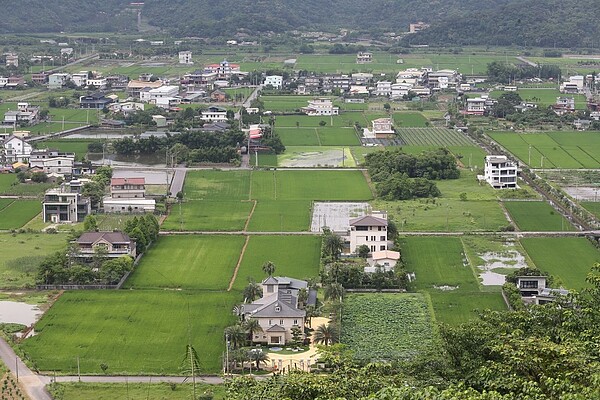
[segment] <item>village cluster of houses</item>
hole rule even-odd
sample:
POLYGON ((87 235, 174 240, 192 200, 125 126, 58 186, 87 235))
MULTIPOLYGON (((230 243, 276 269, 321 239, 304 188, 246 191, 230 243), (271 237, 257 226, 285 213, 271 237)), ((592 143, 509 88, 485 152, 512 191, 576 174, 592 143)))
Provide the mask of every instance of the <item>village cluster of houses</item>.
MULTIPOLYGON (((84 178, 77 178, 62 183, 59 187, 46 191, 42 205, 42 217, 44 222, 57 223, 73 223, 82 222, 92 211, 92 200, 82 194, 83 186, 91 180, 84 178)), ((112 178, 110 184, 110 194, 103 198, 101 207, 104 212, 111 213, 154 213, 156 200, 146 195, 145 178, 112 178)))

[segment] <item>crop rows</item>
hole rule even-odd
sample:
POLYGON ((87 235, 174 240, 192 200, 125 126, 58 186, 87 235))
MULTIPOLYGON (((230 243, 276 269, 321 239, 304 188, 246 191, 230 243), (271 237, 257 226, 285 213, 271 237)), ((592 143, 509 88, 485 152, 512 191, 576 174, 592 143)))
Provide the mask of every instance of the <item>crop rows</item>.
POLYGON ((416 128, 399 128, 397 131, 402 141, 408 145, 433 146, 445 147, 448 146, 456 146, 471 145, 472 143, 461 133, 445 128, 416 128))
POLYGON ((351 295, 344 301, 342 321, 342 333, 341 342, 347 345, 354 353, 357 359, 368 361, 404 359, 413 357, 430 347, 433 341, 433 330, 431 316, 426 302, 422 294, 361 294, 351 295))

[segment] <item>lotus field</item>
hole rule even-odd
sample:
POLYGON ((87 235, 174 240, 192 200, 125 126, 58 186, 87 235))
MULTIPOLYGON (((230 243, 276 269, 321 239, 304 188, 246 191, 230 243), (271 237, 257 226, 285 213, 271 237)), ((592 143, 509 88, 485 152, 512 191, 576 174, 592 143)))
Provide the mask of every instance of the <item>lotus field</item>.
POLYGON ((390 294, 374 293, 372 294, 357 294, 349 295, 344 301, 342 316, 341 342, 347 345, 354 353, 357 358, 366 361, 407 359, 415 356, 433 346, 434 333, 431 313, 423 294, 390 294))

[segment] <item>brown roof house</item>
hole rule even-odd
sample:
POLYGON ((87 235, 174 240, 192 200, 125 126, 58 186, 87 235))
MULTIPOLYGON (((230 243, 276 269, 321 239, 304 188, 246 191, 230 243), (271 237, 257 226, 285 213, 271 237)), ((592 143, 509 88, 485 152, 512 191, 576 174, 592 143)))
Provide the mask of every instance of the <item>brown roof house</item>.
POLYGON ((115 258, 128 255, 136 258, 136 243, 125 233, 118 231, 112 232, 84 232, 75 242, 78 248, 78 258, 88 259, 93 257, 98 251, 101 247, 107 251, 106 257, 111 258, 115 258))
POLYGON ((368 245, 370 252, 383 251, 387 250, 388 248, 387 225, 388 227, 387 213, 383 212, 374 212, 370 215, 367 215, 356 218, 350 219, 349 223, 350 227, 350 252, 354 254, 361 245, 368 245))
POLYGON ((316 304, 316 291, 309 289, 306 281, 285 277, 271 277, 266 278, 262 283, 263 296, 250 304, 243 304, 242 309, 243 319, 257 319, 263 331, 254 334, 253 341, 265 343, 272 345, 284 345, 292 340, 291 328, 296 327, 303 329, 307 312, 299 308, 298 294, 301 289, 309 290, 307 304, 316 304))

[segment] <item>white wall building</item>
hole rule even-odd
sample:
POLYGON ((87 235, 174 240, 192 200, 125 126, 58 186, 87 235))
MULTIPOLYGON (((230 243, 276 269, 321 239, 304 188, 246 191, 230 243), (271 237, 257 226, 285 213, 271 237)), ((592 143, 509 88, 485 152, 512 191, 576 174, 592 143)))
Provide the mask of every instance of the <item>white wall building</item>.
POLYGON ((491 155, 485 157, 484 170, 484 179, 493 187, 497 189, 510 188, 517 188, 517 166, 505 156, 499 155, 491 155))
POLYGON ((485 111, 485 109, 486 99, 481 97, 477 97, 475 98, 469 98, 467 99, 467 103, 466 114, 471 115, 483 115, 485 111))
POLYGON ((44 173, 48 174, 67 175, 71 176, 75 160, 75 153, 62 153, 56 150, 51 150, 36 150, 31 152, 29 160, 29 164, 31 168, 37 167, 42 168, 44 173))
POLYGON ((339 107, 333 106, 331 99, 327 98, 315 98, 317 99, 310 100, 308 106, 302 108, 303 112, 310 116, 320 116, 339 115, 339 107))
POLYGON ((375 95, 378 96, 384 96, 389 97, 392 93, 392 83, 389 81, 380 81, 376 83, 376 88, 375 95))
POLYGON ((192 56, 192 52, 190 51, 181 51, 178 53, 179 63, 180 64, 190 65, 193 64, 192 56))
POLYGON ((7 163, 11 163, 20 162, 27 163, 29 159, 30 155, 32 151, 32 146, 26 141, 22 138, 16 137, 12 135, 5 139, 3 144, 6 161, 7 163))
POLYGON ((207 109, 201 112, 201 119, 205 121, 212 122, 227 122, 227 110, 221 107, 212 106, 207 109))
POLYGON ((264 83, 265 87, 269 85, 277 89, 281 89, 282 87, 283 81, 283 77, 281 76, 276 75, 266 76, 264 83))
POLYGON ((387 230, 388 222, 386 213, 374 212, 373 214, 351 219, 349 223, 350 227, 350 252, 354 254, 361 245, 368 245, 370 252, 383 251, 388 250, 388 243, 387 230))

